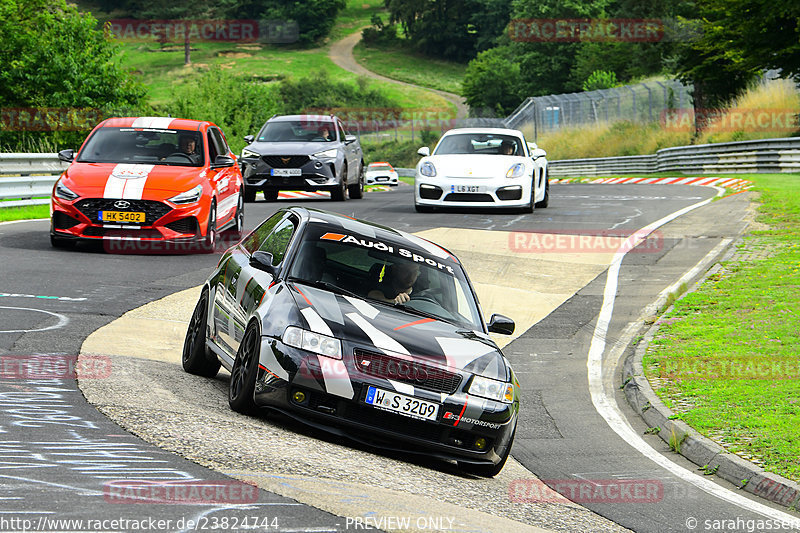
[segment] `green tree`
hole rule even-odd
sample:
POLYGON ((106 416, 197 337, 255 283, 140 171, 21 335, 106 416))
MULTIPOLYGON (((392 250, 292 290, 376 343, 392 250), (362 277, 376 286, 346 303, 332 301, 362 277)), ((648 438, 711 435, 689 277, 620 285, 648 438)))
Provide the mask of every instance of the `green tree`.
POLYGON ((510 46, 493 48, 478 54, 477 58, 470 62, 462 83, 465 100, 470 107, 473 115, 507 115, 514 110, 521 100, 519 93, 520 64, 514 61, 510 53, 510 46))

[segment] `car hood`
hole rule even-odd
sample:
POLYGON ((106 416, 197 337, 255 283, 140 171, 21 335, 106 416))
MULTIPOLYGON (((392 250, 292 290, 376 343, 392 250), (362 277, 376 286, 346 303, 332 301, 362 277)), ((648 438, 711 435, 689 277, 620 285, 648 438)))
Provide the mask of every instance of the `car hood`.
POLYGON ((305 327, 318 333, 329 334, 342 340, 345 354, 352 354, 355 347, 400 356, 411 356, 417 360, 426 361, 500 380, 508 380, 508 371, 504 356, 497 346, 487 334, 456 326, 447 322, 427 318, 376 302, 337 294, 299 283, 291 283, 291 293, 306 322, 305 327))
POLYGON ((522 163, 531 168, 531 162, 529 158, 518 156, 483 155, 470 154, 466 155, 460 154, 431 156, 421 159, 417 168, 427 160, 434 165, 438 177, 489 178, 504 177, 513 164, 522 163))
POLYGON ((254 151, 262 155, 311 155, 315 153, 331 149, 340 148, 341 144, 337 142, 256 142, 246 147, 246 149, 254 151))
POLYGON ((157 197, 168 197, 191 189, 205 176, 206 169, 199 167, 189 167, 158 165, 100 163, 73 163, 62 176, 62 183, 78 195, 85 197, 105 197, 108 190, 108 197, 126 197, 127 192, 137 191, 141 198, 146 198, 150 195, 157 197))

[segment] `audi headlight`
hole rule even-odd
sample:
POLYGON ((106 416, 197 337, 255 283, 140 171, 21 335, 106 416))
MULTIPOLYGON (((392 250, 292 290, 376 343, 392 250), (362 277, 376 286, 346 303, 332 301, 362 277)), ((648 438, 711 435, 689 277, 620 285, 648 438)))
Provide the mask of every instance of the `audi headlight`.
POLYGON ((334 148, 333 149, 329 149, 324 151, 315 153, 314 156, 318 158, 333 158, 337 157, 338 151, 338 149, 334 148))
POLYGON ((281 340, 287 345, 336 359, 342 359, 342 352, 340 340, 335 338, 302 329, 294 326, 289 326, 285 331, 281 340))
POLYGON ((55 186, 54 193, 56 197, 66 200, 70 201, 74 200, 80 196, 75 193, 67 187, 61 183, 60 179, 55 186))
POLYGON ((175 204, 186 204, 196 202, 200 199, 203 190, 202 185, 198 185, 190 190, 179 194, 169 199, 169 201, 175 204))
POLYGON ((256 158, 260 157, 260 154, 254 151, 253 151, 246 148, 242 150, 241 154, 241 158, 249 158, 251 157, 256 158))
POLYGON ((468 390, 469 394, 506 403, 513 403, 513 384, 475 375, 473 378, 468 390))
POLYGON ((506 178, 519 178, 525 176, 525 165, 522 163, 516 163, 507 171, 506 178))
POLYGON ((420 167, 419 171, 421 175, 428 177, 436 177, 436 170, 434 166, 430 161, 425 161, 420 167))

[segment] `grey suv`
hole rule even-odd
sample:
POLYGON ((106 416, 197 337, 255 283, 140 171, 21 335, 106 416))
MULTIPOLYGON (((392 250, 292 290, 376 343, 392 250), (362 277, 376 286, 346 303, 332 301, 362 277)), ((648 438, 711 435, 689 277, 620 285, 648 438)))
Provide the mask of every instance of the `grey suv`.
POLYGON ((248 144, 242 151, 240 162, 244 181, 244 198, 246 202, 254 202, 257 191, 261 190, 268 201, 276 200, 280 190, 329 191, 333 200, 343 201, 348 197, 356 199, 362 198, 364 189, 364 165, 362 149, 357 137, 347 134, 340 120, 336 116, 308 115, 275 115, 267 121, 256 136, 249 135, 243 138, 248 144))

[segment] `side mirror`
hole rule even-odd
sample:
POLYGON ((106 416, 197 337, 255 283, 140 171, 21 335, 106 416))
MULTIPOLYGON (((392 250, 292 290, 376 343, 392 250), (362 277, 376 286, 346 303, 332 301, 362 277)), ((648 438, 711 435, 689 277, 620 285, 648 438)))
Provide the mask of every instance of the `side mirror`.
POLYGON ((250 258, 249 263, 253 267, 273 275, 274 276, 277 271, 276 267, 272 265, 273 257, 272 253, 261 251, 254 252, 250 258))
POLYGON ((531 158, 535 160, 541 157, 545 157, 546 155, 546 151, 542 149, 538 148, 535 148, 537 149, 531 150, 531 158))
POLYGON ((515 324, 513 320, 501 314, 493 314, 488 325, 488 331, 490 332, 508 335, 514 334, 515 324))
POLYGON ((72 149, 66 149, 58 152, 58 156, 59 160, 66 162, 72 162, 74 159, 74 150, 72 149))
POLYGON ((253 135, 246 135, 243 139, 246 143, 250 144, 254 142, 254 138, 255 139, 253 135))
POLYGON ((235 164, 235 160, 229 156, 223 155, 218 155, 215 160, 211 167, 214 168, 230 167, 235 164))
POLYGON ((418 149, 417 153, 421 156, 426 157, 430 155, 430 151, 429 147, 425 146, 418 149))
POLYGON ((346 135, 345 138, 345 142, 346 144, 350 144, 358 140, 357 136, 353 135, 346 135))

